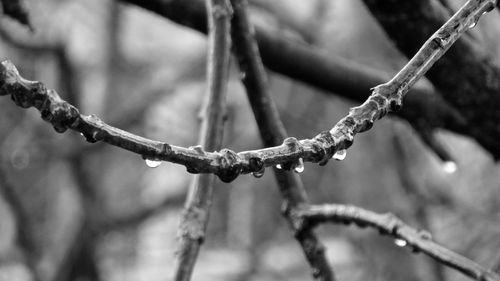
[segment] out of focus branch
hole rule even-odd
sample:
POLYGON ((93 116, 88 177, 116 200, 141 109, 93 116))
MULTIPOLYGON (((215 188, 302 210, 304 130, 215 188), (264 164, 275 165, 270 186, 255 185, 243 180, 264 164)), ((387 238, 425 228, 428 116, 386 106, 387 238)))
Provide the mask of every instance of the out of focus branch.
MULTIPOLYGON (((242 80, 246 90, 264 145, 269 146, 279 145, 287 137, 287 133, 281 120, 275 104, 268 90, 267 79, 258 48, 254 38, 254 32, 247 13, 248 4, 246 0, 231 0, 234 10, 231 33, 235 52, 239 64, 240 72, 244 73, 242 80)), ((311 267, 315 280, 336 280, 327 260, 324 247, 312 229, 299 231, 293 223, 290 213, 307 204, 307 196, 300 177, 290 172, 275 168, 274 170, 286 208, 283 213, 296 234, 296 238, 302 247, 304 253, 311 267)), ((304 168, 301 158, 293 165, 296 171, 301 172, 304 168)), ((263 170, 253 174, 259 177, 263 175, 263 170)))
MULTIPOLYGON (((224 121, 226 110, 226 95, 229 69, 230 43, 230 21, 232 14, 232 10, 229 0, 207 0, 206 5, 209 16, 209 43, 207 59, 207 84, 208 89, 203 119, 199 138, 199 142, 204 149, 212 151, 221 149, 224 127, 224 121)), ((213 199, 213 187, 215 178, 211 173, 194 176, 189 189, 189 195, 186 201, 184 213, 179 226, 179 249, 177 253, 177 260, 175 281, 186 281, 190 280, 198 255, 202 243, 203 243, 210 213, 211 204, 213 199)))
POLYGON ((326 222, 347 224, 353 223, 361 227, 370 227, 378 229, 383 234, 388 235, 398 239, 394 242, 401 247, 409 247, 415 252, 421 252, 431 257, 442 264, 455 269, 472 278, 479 281, 489 281, 500 280, 500 276, 493 272, 484 268, 473 261, 444 247, 432 240, 432 236, 427 231, 414 229, 390 213, 384 214, 377 213, 357 207, 346 205, 329 204, 327 205, 312 206, 301 211, 296 214, 298 219, 306 227, 326 222))
POLYGON ((4 14, 16 20, 20 23, 27 26, 33 31, 33 27, 30 22, 27 6, 25 2, 25 0, 1 0, 2 7, 3 11, 4 14))
POLYGON ((101 223, 101 225, 97 227, 98 234, 106 234, 110 232, 116 231, 120 231, 136 227, 147 220, 160 214, 170 209, 175 208, 179 208, 182 204, 186 196, 185 192, 177 195, 165 197, 161 202, 152 206, 145 207, 142 209, 127 215, 122 216, 117 218, 112 218, 105 221, 101 223))

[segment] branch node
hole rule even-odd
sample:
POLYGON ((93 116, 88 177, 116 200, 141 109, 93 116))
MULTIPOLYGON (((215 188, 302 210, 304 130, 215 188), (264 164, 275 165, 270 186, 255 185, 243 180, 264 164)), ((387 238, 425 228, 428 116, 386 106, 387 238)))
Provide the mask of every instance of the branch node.
POLYGON ((240 159, 237 153, 229 149, 223 149, 219 152, 221 156, 219 159, 220 163, 220 170, 216 174, 222 181, 227 183, 231 182, 239 176, 242 170, 242 167, 240 159))

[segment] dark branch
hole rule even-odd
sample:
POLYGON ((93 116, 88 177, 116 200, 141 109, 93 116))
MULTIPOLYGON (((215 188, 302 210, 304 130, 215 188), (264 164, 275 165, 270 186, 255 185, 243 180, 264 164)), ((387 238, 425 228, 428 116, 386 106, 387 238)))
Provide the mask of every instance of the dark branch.
POLYGON ((361 227, 370 227, 378 229, 383 234, 388 235, 396 238, 396 245, 403 247, 407 246, 415 252, 421 252, 431 257, 437 261, 447 266, 455 269, 470 277, 479 281, 489 281, 500 280, 500 276, 491 271, 484 268, 478 264, 471 260, 444 247, 432 240, 432 236, 429 232, 412 228, 390 213, 384 214, 380 214, 354 206, 330 204, 328 205, 312 206, 303 210, 296 214, 298 219, 303 221, 302 224, 308 226, 326 222, 348 224, 353 223, 361 227))
MULTIPOLYGON (((240 71, 244 74, 242 80, 246 90, 254 115, 256 119, 261 137, 266 146, 277 146, 287 137, 287 133, 281 120, 275 104, 269 92, 266 75, 254 37, 254 32, 247 13, 247 0, 232 0, 234 14, 231 31, 235 53, 238 60, 240 71)), ((297 234, 296 236, 311 267, 313 275, 316 280, 336 280, 327 260, 324 248, 313 230, 298 232, 289 213, 300 207, 307 204, 307 196, 301 180, 299 176, 287 171, 275 169, 274 170, 284 200, 284 204, 287 208, 284 213, 289 223, 297 234)), ((293 164, 296 171, 301 172, 304 168, 302 158, 293 164)), ((264 174, 264 170, 254 173, 255 176, 260 177, 264 174)))
MULTIPOLYGON (((207 71, 207 85, 208 90, 204 114, 199 138, 200 146, 209 151, 221 150, 224 126, 224 118, 226 110, 226 95, 229 69, 230 43, 230 21, 232 14, 232 10, 229 0, 206 0, 210 26, 207 71)), ((201 245, 204 240, 213 198, 213 188, 215 177, 209 173, 194 177, 189 190, 189 195, 186 201, 184 213, 178 229, 180 246, 177 255, 177 264, 175 268, 175 281, 189 281, 193 271, 201 245)), ((235 173, 230 170, 219 172, 219 177, 226 181, 230 181, 237 177, 239 173, 235 173)), ((232 152, 223 153, 226 158, 221 158, 222 164, 232 161, 236 154, 232 152)))

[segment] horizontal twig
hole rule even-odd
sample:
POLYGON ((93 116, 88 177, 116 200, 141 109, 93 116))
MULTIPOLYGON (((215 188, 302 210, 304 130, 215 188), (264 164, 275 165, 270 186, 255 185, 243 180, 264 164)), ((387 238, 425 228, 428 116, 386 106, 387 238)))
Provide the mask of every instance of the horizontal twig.
POLYGON ((218 152, 206 152, 199 146, 187 148, 176 146, 163 142, 150 140, 110 126, 94 115, 88 116, 81 115, 76 108, 60 98, 54 90, 47 90, 41 82, 30 81, 21 77, 13 64, 8 61, 2 62, 0 69, 0 95, 10 95, 17 105, 24 108, 35 107, 41 112, 42 118, 51 123, 56 131, 62 133, 69 128, 80 132, 90 142, 102 141, 142 155, 146 159, 168 161, 186 166, 189 173, 212 173, 218 175, 222 181, 229 182, 235 179, 240 173, 259 172, 265 167, 280 165, 285 168, 291 163, 296 163, 301 158, 305 161, 317 163, 324 165, 338 152, 344 156, 345 149, 350 147, 356 134, 370 129, 375 121, 383 117, 390 111, 396 111, 401 108, 403 97, 414 83, 425 74, 428 70, 468 28, 471 22, 476 22, 481 15, 490 10, 492 3, 487 1, 469 1, 459 11, 428 40, 410 61, 391 81, 373 88, 372 94, 362 105, 352 108, 347 116, 342 119, 329 131, 325 131, 311 139, 298 140, 292 137, 287 139, 279 146, 237 153, 226 148, 218 152))
POLYGON ((474 279, 481 281, 489 281, 500 280, 500 276, 469 259, 433 241, 430 233, 426 231, 413 228, 406 224, 400 219, 390 213, 381 214, 354 206, 334 204, 328 204, 326 205, 311 206, 296 213, 296 220, 305 228, 326 222, 350 224, 353 223, 361 227, 370 227, 378 229, 381 234, 385 234, 396 238, 395 243, 401 247, 409 247, 415 252, 421 252, 431 257, 437 261, 449 267, 453 268, 474 279))

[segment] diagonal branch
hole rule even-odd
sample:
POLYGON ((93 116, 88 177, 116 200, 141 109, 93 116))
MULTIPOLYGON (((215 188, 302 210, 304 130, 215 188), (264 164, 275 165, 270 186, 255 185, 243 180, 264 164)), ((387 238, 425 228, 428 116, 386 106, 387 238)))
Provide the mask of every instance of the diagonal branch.
POLYGON ((282 145, 263 149, 236 153, 225 148, 219 152, 207 152, 199 147, 185 148, 143 138, 108 125, 94 115, 88 116, 81 115, 76 108, 60 98, 54 90, 47 90, 41 82, 30 81, 21 77, 13 64, 5 60, 0 66, 0 95, 10 95, 17 105, 24 108, 35 107, 42 113, 42 117, 53 125, 56 131, 61 133, 70 128, 83 134, 89 142, 103 141, 108 143, 139 154, 148 159, 167 161, 183 165, 192 173, 215 173, 222 181, 230 182, 243 173, 258 172, 264 167, 280 165, 284 167, 290 167, 289 163, 296 163, 301 157, 304 161, 325 164, 338 152, 343 155, 346 149, 350 147, 356 134, 370 129, 375 121, 385 116, 388 112, 400 110, 402 103, 402 99, 409 89, 449 48, 469 27, 472 22, 477 22, 480 16, 491 9, 493 2, 484 0, 468 2, 428 40, 406 66, 388 82, 374 88, 370 97, 362 105, 352 108, 347 116, 342 119, 329 131, 325 131, 311 139, 298 140, 294 138, 286 138, 282 145))
MULTIPOLYGON (((262 57, 263 62, 268 69, 324 90, 329 94, 340 95, 358 102, 363 102, 368 97, 370 88, 383 83, 392 76, 389 73, 360 64, 333 54, 329 54, 309 46, 292 42, 278 32, 270 32, 263 28, 256 27, 256 37, 262 57)), ((413 123, 424 120, 427 125, 434 128, 443 127, 462 134, 470 134, 465 126, 464 119, 434 90, 416 84, 409 92, 404 101, 406 105, 404 109, 396 114, 413 123)), ((124 2, 133 4, 158 14, 180 24, 194 29, 203 33, 207 33, 206 20, 206 14, 203 8, 203 4, 198 0, 187 1, 177 0, 166 1, 158 0, 143 1, 137 0, 121 0, 124 2)))
MULTIPOLYGON (((232 34, 234 49, 239 65, 240 71, 244 74, 242 80, 246 90, 264 145, 269 146, 279 145, 287 137, 287 133, 281 120, 275 104, 268 90, 267 79, 258 48, 254 38, 254 32, 247 13, 248 4, 246 0, 231 0, 234 11, 232 34)), ((326 257, 324 247, 312 229, 301 231, 297 229, 290 214, 302 206, 307 204, 307 196, 300 177, 290 172, 275 168, 274 170, 286 208, 283 213, 296 234, 296 238, 302 247, 304 253, 312 269, 313 276, 317 280, 335 280, 333 273, 326 257)), ((303 163, 300 159, 294 170, 298 171, 303 170, 303 163)), ((253 174, 258 177, 262 176, 264 170, 253 174)))
MULTIPOLYGON (((445 100, 459 111, 469 125, 469 135, 490 152, 495 159, 500 159, 500 146, 498 140, 500 136, 500 128, 497 124, 500 120, 500 99, 498 94, 500 90, 500 66, 497 61, 478 41, 471 37, 465 36, 453 46, 445 57, 437 63, 427 75, 429 79, 440 92, 445 100)), ((416 0, 403 2, 394 0, 365 0, 363 1, 396 45, 406 56, 411 57, 418 49, 423 41, 448 19, 447 12, 443 10, 439 2, 432 0, 416 0)), ((493 9, 498 3, 494 0, 469 0, 470 5, 483 6, 485 10, 493 9)), ((473 17, 467 21, 456 23, 470 29, 475 27, 479 17, 473 17)))
POLYGON ((311 226, 326 222, 350 224, 348 223, 354 223, 361 227, 370 227, 378 229, 383 234, 389 235, 396 238, 395 244, 401 247, 409 246, 415 252, 421 252, 431 257, 437 261, 447 266, 455 269, 470 277, 479 281, 489 281, 500 280, 500 276, 491 271, 484 268, 473 261, 444 247, 432 240, 432 236, 427 231, 414 229, 390 213, 381 214, 357 207, 348 205, 328 204, 324 205, 313 206, 304 209, 295 214, 297 219, 304 227, 311 226))
MULTIPOLYGON (((201 133, 199 139, 201 146, 210 151, 221 149, 223 136, 225 109, 225 103, 229 68, 230 42, 230 22, 232 10, 229 0, 207 0, 206 4, 209 15, 209 23, 210 28, 209 37, 207 73, 208 90, 204 117, 202 122, 201 133)), ((189 195, 186 201, 184 213, 179 226, 179 233, 180 247, 177 253, 177 260, 175 280, 179 281, 190 280, 202 242, 203 243, 210 213, 210 209, 213 198, 213 188, 215 177, 210 174, 203 174, 194 177, 189 190, 189 195)))

